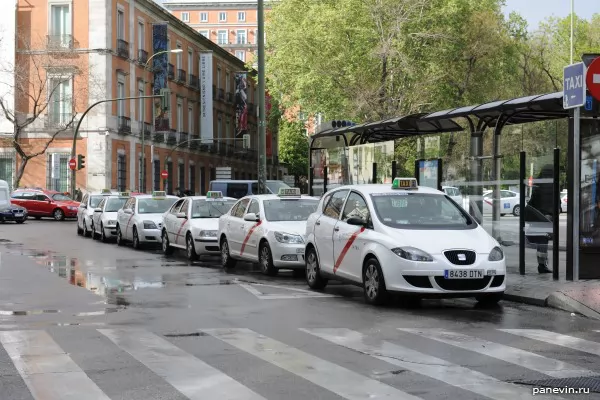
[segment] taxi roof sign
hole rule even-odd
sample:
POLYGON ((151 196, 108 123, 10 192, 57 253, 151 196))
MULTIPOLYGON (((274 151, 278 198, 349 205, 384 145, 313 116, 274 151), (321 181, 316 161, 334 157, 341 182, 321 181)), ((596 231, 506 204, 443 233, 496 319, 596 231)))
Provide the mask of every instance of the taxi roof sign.
POLYGON ((301 196, 301 192, 299 188, 279 188, 278 192, 278 196, 281 197, 299 197, 301 196))
POLYGON ((155 198, 165 198, 167 194, 166 193, 165 191, 156 191, 152 192, 152 197, 155 198))
POLYGON ((101 192, 101 194, 112 194, 112 191, 109 189, 103 189, 101 192))
POLYGON ((119 195, 121 197, 130 197, 130 192, 120 192, 119 195))
POLYGON ((395 178, 393 181, 392 185, 392 189, 409 190, 414 190, 418 189, 418 186, 416 178, 395 178))
POLYGON ((206 198, 209 199, 218 199, 223 198, 223 195, 221 191, 208 191, 206 195, 206 198))

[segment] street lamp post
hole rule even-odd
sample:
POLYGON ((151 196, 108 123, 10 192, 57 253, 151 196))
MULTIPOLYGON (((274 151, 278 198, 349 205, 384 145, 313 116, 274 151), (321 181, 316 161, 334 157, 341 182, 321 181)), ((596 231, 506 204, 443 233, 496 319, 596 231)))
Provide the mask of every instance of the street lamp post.
POLYGON ((267 193, 266 186, 266 132, 265 109, 265 56, 264 33, 264 0, 258 0, 257 4, 258 36, 257 40, 258 44, 258 101, 259 105, 258 138, 258 185, 259 193, 263 194, 267 193))
MULTIPOLYGON (((146 183, 145 174, 146 170, 145 161, 145 134, 144 130, 145 116, 145 104, 143 104, 142 109, 141 122, 142 120, 141 135, 141 179, 140 192, 145 193, 146 183)), ((179 49, 172 49, 158 52, 149 57, 144 66, 144 71, 148 69, 148 66, 150 62, 155 56, 167 53, 180 53, 184 50, 177 48, 179 49)), ((145 87, 148 82, 144 80, 144 90, 145 92, 145 87)), ((145 101, 145 99, 141 99, 140 101, 145 101)))

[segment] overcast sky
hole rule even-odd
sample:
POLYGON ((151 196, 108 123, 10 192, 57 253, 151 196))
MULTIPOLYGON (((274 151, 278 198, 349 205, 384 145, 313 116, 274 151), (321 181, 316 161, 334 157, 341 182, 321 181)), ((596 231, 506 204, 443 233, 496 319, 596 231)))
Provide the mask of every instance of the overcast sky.
MULTIPOLYGON (((550 16, 564 17, 570 15, 571 5, 571 0, 506 0, 506 4, 505 13, 507 14, 513 11, 519 12, 528 22, 530 29, 535 29, 541 21, 550 16)), ((589 19, 594 13, 600 13, 600 0, 575 0, 575 13, 579 16, 589 19)))

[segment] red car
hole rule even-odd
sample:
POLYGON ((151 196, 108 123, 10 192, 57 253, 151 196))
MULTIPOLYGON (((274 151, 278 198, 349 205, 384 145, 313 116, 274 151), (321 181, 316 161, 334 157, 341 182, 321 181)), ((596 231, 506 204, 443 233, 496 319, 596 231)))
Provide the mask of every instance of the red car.
POLYGON ((75 218, 77 215, 77 211, 80 203, 61 193, 54 191, 27 189, 18 189, 11 194, 11 203, 18 205, 27 209, 29 215, 38 219, 45 217, 51 217, 58 221, 64 220, 66 218, 75 218))

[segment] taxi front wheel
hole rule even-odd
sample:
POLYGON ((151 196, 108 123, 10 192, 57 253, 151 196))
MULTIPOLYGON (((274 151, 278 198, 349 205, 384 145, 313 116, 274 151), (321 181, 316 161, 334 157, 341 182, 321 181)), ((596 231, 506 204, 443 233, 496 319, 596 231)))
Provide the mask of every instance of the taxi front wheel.
POLYGON ((230 269, 234 268, 236 264, 236 260, 235 260, 231 257, 228 245, 228 242, 226 238, 222 238, 220 245, 221 251, 221 259, 222 267, 226 269, 230 269))
POLYGON ((162 250, 164 255, 171 255, 173 252, 173 247, 171 247, 169 241, 168 236, 166 231, 163 231, 162 236, 162 250))
POLYGON ((274 276, 278 274, 278 269, 274 267, 270 247, 267 243, 263 243, 260 247, 259 256, 259 261, 261 268, 262 272, 266 275, 270 276, 274 276))
POLYGON ((368 304, 379 305, 386 303, 389 298, 389 294, 386 288, 383 274, 378 260, 374 258, 371 258, 366 261, 363 271, 363 286, 365 299, 368 304))
POLYGON ((311 247, 308 249, 306 257, 306 278, 308 286, 312 289, 316 290, 320 290, 324 288, 328 284, 328 280, 322 277, 320 273, 318 258, 315 249, 311 247))

